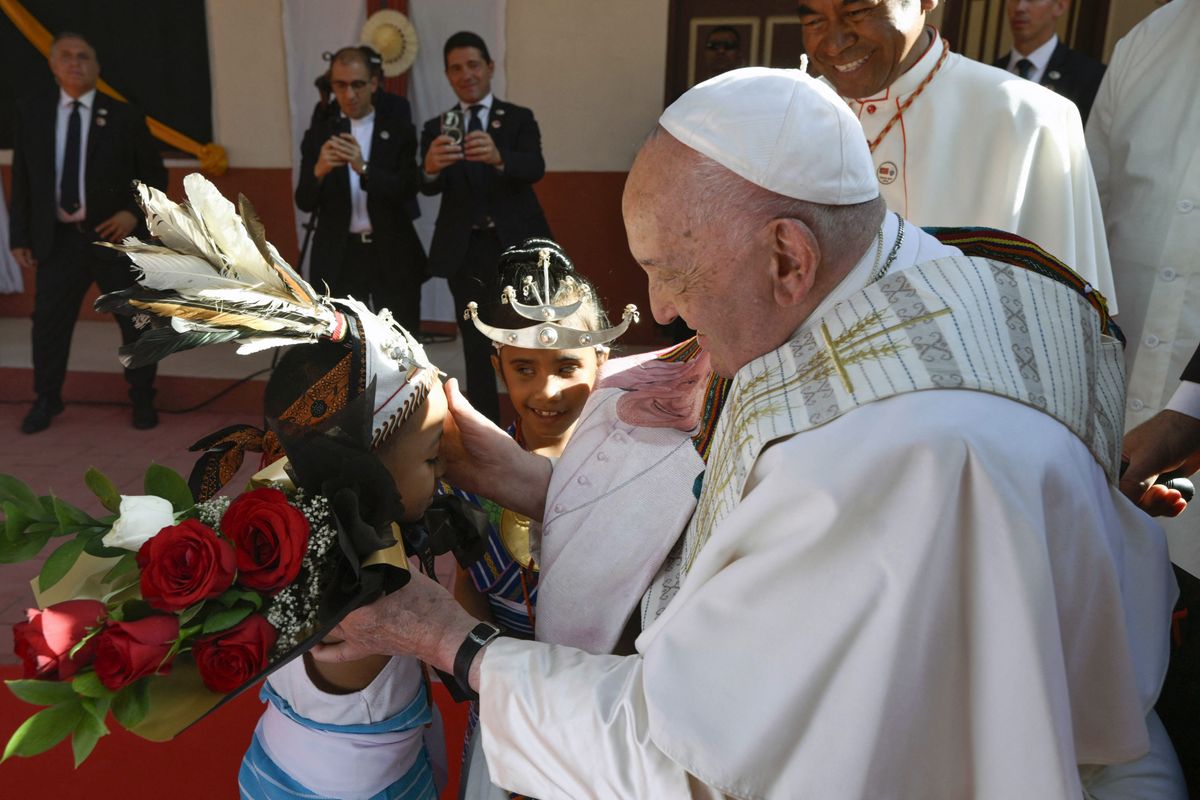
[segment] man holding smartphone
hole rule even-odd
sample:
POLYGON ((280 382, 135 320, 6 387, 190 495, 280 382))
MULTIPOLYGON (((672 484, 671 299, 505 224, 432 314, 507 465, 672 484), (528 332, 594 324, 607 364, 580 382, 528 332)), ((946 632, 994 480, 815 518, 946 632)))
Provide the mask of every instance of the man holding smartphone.
POLYGON ((470 31, 453 34, 444 45, 445 74, 459 101, 451 110, 424 123, 421 140, 423 172, 421 191, 427 195, 443 195, 430 251, 429 268, 431 275, 447 278, 454 301, 464 350, 468 394, 474 406, 494 421, 499 421, 499 405, 491 359, 491 343, 460 315, 470 300, 483 304, 499 294, 495 285, 497 260, 504 249, 530 236, 550 236, 550 230, 532 187, 545 173, 538 126, 531 110, 493 98, 490 85, 495 66, 483 39, 470 31))
POLYGON ((335 296, 351 296, 377 309, 387 307, 404 328, 416 332, 420 325, 420 293, 425 274, 425 254, 411 222, 409 204, 418 189, 415 129, 401 104, 376 105, 372 100, 379 81, 372 73, 365 50, 347 46, 331 57, 329 78, 339 113, 315 121, 306 133, 301 146, 302 161, 295 199, 300 210, 318 213, 309 272, 311 282, 320 290, 327 285, 335 296))

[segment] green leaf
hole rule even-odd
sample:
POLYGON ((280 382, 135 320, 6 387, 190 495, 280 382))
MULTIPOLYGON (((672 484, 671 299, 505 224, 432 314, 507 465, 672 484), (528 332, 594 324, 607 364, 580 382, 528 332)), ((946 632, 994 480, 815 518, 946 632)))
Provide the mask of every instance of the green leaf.
POLYGON ((263 597, 259 593, 252 590, 235 587, 232 587, 220 595, 217 599, 219 603, 227 608, 231 608, 240 601, 245 601, 251 603, 256 610, 261 609, 263 602, 263 597))
POLYGON ((183 512, 194 506, 195 502, 185 479, 172 469, 161 465, 153 464, 146 471, 144 481, 144 489, 147 494, 158 496, 170 501, 175 512, 183 512))
POLYGON ((105 701, 105 707, 104 711, 89 709, 85 706, 85 710, 91 713, 82 714, 73 732, 72 739, 72 747, 74 758, 74 764, 76 768, 90 755, 99 739, 109 732, 103 721, 104 714, 107 713, 107 701, 105 701))
POLYGON ((104 733, 108 732, 107 726, 104 723, 115 694, 106 689, 107 694, 103 697, 85 698, 81 699, 81 705, 86 713, 91 716, 104 727, 104 733))
POLYGON ((113 692, 103 685, 95 671, 87 671, 79 674, 71 681, 71 687, 77 694, 87 698, 108 698, 113 692))
POLYGON ((39 578, 40 591, 44 592, 54 585, 74 566, 86 543, 84 539, 77 537, 65 542, 56 549, 46 560, 42 568, 39 578))
POLYGON ((117 564, 115 564, 103 578, 102 582, 107 584, 112 582, 116 579, 125 575, 136 568, 136 554, 128 551, 122 551, 123 554, 117 564))
POLYGON ((28 718, 14 733, 7 743, 1 762, 14 755, 23 756, 33 756, 50 749, 61 741, 76 728, 85 713, 79 700, 74 699, 47 708, 28 718))
POLYGON ((109 478, 95 468, 90 468, 85 475, 85 483, 92 492, 100 501, 103 507, 114 514, 119 513, 120 497, 119 491, 109 478))
POLYGON ((181 628, 191 622, 204 607, 204 600, 183 610, 179 615, 179 621, 181 628))
POLYGON ((75 692, 70 683, 48 680, 25 679, 27 680, 9 680, 5 682, 10 691, 17 697, 25 702, 36 705, 48 706, 67 701, 75 697, 75 692))
POLYGON ((32 526, 26 529, 24 536, 16 541, 10 541, 6 539, 0 540, 0 563, 16 563, 29 560, 38 555, 48 542, 50 538, 50 533, 33 533, 32 526))
POLYGON ((238 605, 231 609, 222 609, 210 614, 204 621, 202 634, 210 634, 226 630, 238 624, 252 613, 256 609, 245 605, 238 605))
POLYGON ((149 709, 149 678, 143 678, 121 690, 115 697, 112 703, 111 709, 118 722, 127 729, 131 729, 140 723, 145 717, 149 709))
MULTIPOLYGON (((88 528, 81 532, 79 536, 85 540, 84 550, 91 555, 101 558, 119 558, 131 554, 130 550, 122 548, 110 547, 103 544, 103 536, 107 534, 111 528, 106 526, 105 528, 88 528)), ((131 555, 136 556, 136 552, 131 555)))
POLYGON ((31 515, 35 515, 38 507, 38 497, 21 481, 13 476, 5 474, 0 474, 0 500, 6 500, 14 503, 31 515))
POLYGON ((14 541, 21 535, 29 524, 34 521, 22 508, 12 501, 7 500, 0 504, 5 514, 4 525, 4 534, 7 539, 14 541))
POLYGON ((56 521, 58 522, 60 535, 77 534, 87 528, 99 525, 99 522, 80 509, 56 497, 52 501, 56 521))
MULTIPOLYGON (((139 597, 125 601, 119 607, 120 618, 116 621, 130 622, 139 620, 149 616, 157 612, 145 601, 139 597)), ((113 617, 112 612, 109 617, 113 617)))

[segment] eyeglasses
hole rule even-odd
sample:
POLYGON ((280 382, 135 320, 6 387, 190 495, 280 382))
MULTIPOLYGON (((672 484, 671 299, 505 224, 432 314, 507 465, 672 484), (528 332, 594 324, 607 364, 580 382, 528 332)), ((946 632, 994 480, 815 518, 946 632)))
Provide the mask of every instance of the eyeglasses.
POLYGON ((705 44, 705 48, 709 50, 714 50, 733 51, 739 49, 739 44, 734 42, 724 41, 710 41, 705 44))
POLYGON ((349 89, 355 92, 360 92, 368 85, 368 81, 359 79, 348 82, 344 81, 331 81, 331 87, 335 93, 343 92, 349 89))

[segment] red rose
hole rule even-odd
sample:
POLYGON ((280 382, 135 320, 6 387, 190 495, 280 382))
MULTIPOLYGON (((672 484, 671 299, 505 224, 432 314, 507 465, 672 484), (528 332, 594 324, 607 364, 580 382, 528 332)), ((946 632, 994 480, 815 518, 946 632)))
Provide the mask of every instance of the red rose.
POLYGON ((256 612, 231 629, 197 639, 192 648, 192 653, 204 684, 212 691, 224 694, 234 691, 266 668, 269 655, 277 640, 277 631, 264 617, 256 612))
POLYGON ((166 611, 179 611, 202 600, 217 597, 233 584, 236 562, 233 547, 203 523, 190 519, 176 525, 165 527, 141 546, 137 554, 142 597, 154 608, 166 611))
POLYGON ((276 593, 296 579, 307 547, 309 528, 308 520, 299 510, 290 505, 282 491, 270 488, 259 488, 240 496, 230 504, 221 521, 222 532, 235 544, 239 584, 270 594, 276 593))
POLYGON ((24 664, 24 679, 70 680, 80 668, 90 663, 94 656, 95 640, 90 640, 72 657, 68 657, 69 651, 86 636, 87 629, 98 626, 107 614, 106 604, 96 600, 70 600, 53 605, 43 610, 27 609, 27 621, 13 625, 14 651, 24 664))
POLYGON ((111 690, 116 691, 147 675, 154 673, 165 674, 170 671, 170 663, 162 663, 179 635, 179 621, 175 615, 154 615, 140 620, 129 622, 110 622, 96 638, 96 650, 94 669, 102 684, 111 690))

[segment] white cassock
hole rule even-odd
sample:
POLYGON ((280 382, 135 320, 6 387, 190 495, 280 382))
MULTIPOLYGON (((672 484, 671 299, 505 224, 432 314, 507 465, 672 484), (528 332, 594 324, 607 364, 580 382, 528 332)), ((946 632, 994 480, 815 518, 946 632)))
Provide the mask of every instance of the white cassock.
MULTIPOLYGON (((1107 298, 1110 314, 1118 311, 1098 195, 1078 110, 1072 102, 1035 83, 951 52, 936 74, 872 153, 882 194, 890 208, 920 226, 984 226, 1011 232, 1033 241, 1083 276, 1107 298)), ((868 143, 874 140, 935 67, 946 44, 937 36, 920 60, 877 97, 847 101, 863 126, 868 143)))
MULTIPOLYGON (((1129 340, 1126 350, 1129 391, 1126 407, 1126 429, 1143 423, 1163 408, 1179 384, 1179 379, 1200 338, 1200 103, 1196 103, 1196 77, 1200 72, 1200 1, 1178 0, 1152 13, 1117 43, 1088 124, 1087 139, 1100 191, 1121 311, 1118 321, 1129 340)), ((1173 561, 1194 575, 1200 575, 1200 520, 1194 512, 1161 521, 1168 534, 1173 561)))
MULTIPOLYGON (((498 639, 484 651, 481 682, 481 738, 496 784, 540 798, 708 796, 814 798, 1079 797, 1096 771, 1081 765, 1119 763, 1145 754, 1149 739, 1145 721, 1165 672, 1169 616, 1174 594, 1160 529, 1114 490, 1088 446, 1062 423, 1028 405, 974 390, 917 391, 880 400, 771 445, 751 462, 735 504, 715 525, 666 611, 642 631, 635 656, 599 655, 560 645, 498 639)), ((947 249, 910 226, 893 274, 947 249)), ((839 297, 857 296, 872 268, 867 255, 839 290, 839 297)), ((719 426, 704 491, 723 445, 719 426)), ((1082 391, 1082 374, 1055 376, 1082 391)), ((1109 421, 1108 444, 1115 445, 1117 421, 1109 421)), ((889 242, 897 228, 889 216, 889 242)))

